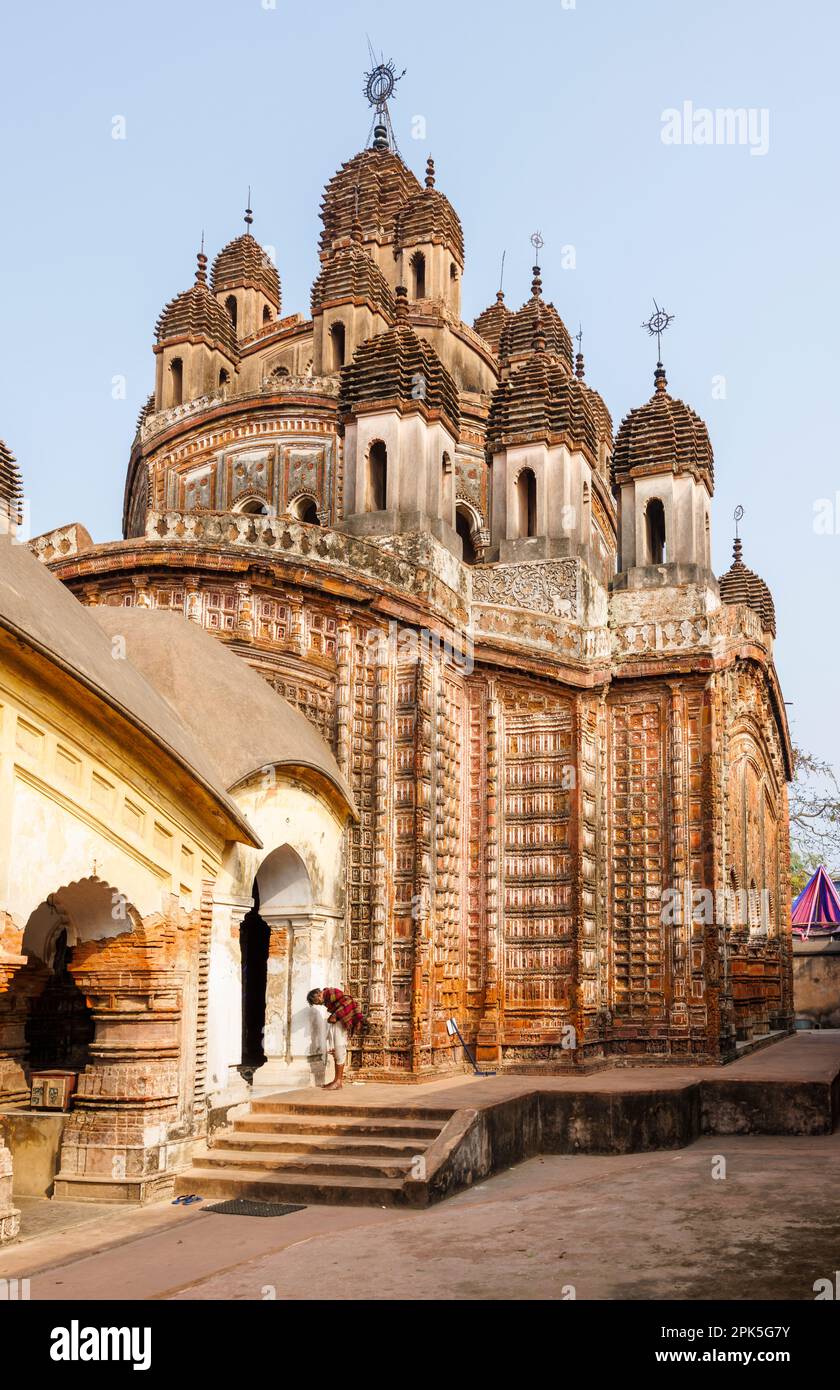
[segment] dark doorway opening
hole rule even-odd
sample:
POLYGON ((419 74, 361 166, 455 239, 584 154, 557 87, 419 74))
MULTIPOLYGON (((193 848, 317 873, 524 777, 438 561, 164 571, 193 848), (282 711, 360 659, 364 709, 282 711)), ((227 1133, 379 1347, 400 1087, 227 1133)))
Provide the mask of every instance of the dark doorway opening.
POLYGON ((651 499, 648 504, 646 513, 648 564, 655 565, 665 563, 667 558, 665 516, 663 502, 659 499, 651 499))
POLYGON ((239 932, 241 960, 242 1010, 242 1053, 241 1072, 245 1075, 252 1073, 266 1061, 263 1045, 266 1009, 267 966, 269 953, 270 929, 260 916, 258 892, 255 885, 254 905, 242 921, 239 932))
POLYGON ((471 565, 475 564, 477 558, 468 515, 459 507, 456 511, 456 531, 462 542, 462 557, 465 564, 471 565))
POLYGON ((89 1048, 95 1034, 95 1024, 84 995, 69 971, 72 951, 67 944, 67 932, 63 928, 57 936, 51 977, 43 991, 32 1001, 25 1029, 25 1037, 29 1050, 28 1065, 32 1072, 57 1069, 83 1072, 89 1059, 89 1048))

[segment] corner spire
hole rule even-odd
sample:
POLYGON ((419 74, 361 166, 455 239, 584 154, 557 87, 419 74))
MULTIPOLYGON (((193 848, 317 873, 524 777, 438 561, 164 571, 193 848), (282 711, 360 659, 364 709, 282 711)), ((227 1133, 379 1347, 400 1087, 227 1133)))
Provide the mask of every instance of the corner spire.
POLYGON ((540 251, 544 244, 544 240, 539 231, 535 231, 530 237, 530 241, 535 251, 535 263, 533 267, 533 276, 531 288, 532 298, 537 299, 541 297, 542 289, 542 284, 540 271, 539 256, 540 251))
POLYGON ((396 287, 395 293, 396 307, 396 319, 397 323, 407 323, 408 319, 408 291, 405 286, 401 285, 396 287))
POLYGON ((426 166, 425 185, 426 189, 433 189, 435 186, 435 165, 433 157, 429 156, 426 166))
POLYGON ((248 190, 248 204, 245 211, 244 220, 246 227, 246 231, 249 232, 254 219, 251 206, 251 189, 249 185, 248 190))
POLYGON ((578 349, 575 360, 575 375, 579 380, 583 380, 585 376, 585 371, 584 358, 582 350, 582 325, 579 325, 579 332, 574 336, 578 345, 578 349))
POLYGON ((204 232, 202 229, 200 250, 197 254, 197 266, 195 278, 195 284, 207 284, 207 267, 208 259, 204 251, 204 232))

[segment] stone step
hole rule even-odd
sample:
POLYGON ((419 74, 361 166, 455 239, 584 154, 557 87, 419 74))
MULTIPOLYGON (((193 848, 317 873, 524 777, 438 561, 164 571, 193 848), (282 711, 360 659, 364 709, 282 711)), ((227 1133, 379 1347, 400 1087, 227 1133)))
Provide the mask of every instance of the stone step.
POLYGON ((394 1138, 371 1136, 310 1134, 296 1135, 250 1130, 243 1125, 241 1129, 218 1131, 214 1136, 213 1146, 223 1146, 228 1150, 242 1150, 312 1153, 322 1152, 360 1156, 411 1157, 426 1150, 432 1141, 430 1136, 419 1138, 394 1138))
POLYGON ((439 1133, 446 1121, 440 1117, 434 1121, 405 1118, 377 1119, 366 1114, 338 1117, 320 1114, 265 1114, 253 1110, 248 1116, 234 1120, 234 1128, 286 1135, 294 1134, 349 1135, 384 1137, 424 1138, 430 1141, 439 1133))
POLYGON ((286 1100, 281 1097, 268 1097, 252 1099, 251 1110, 253 1114, 294 1115, 319 1115, 335 1117, 347 1117, 362 1116, 389 1120, 404 1119, 435 1122, 440 1129, 455 1112, 451 1107, 436 1108, 419 1105, 372 1105, 362 1102, 355 1102, 319 1100, 313 1102, 286 1100))
POLYGON ((193 1159, 197 1168, 236 1168, 244 1170, 286 1171, 310 1176, 331 1175, 403 1179, 411 1173, 413 1159, 401 1156, 393 1158, 359 1157, 337 1154, 290 1153, 269 1150, 257 1152, 231 1150, 215 1145, 211 1149, 198 1152, 193 1159))
POLYGON ((232 1166, 227 1168, 202 1168, 197 1166, 176 1178, 175 1195, 195 1194, 221 1201, 235 1198, 280 1203, 351 1205, 402 1205, 405 1201, 402 1179, 321 1175, 308 1181, 304 1177, 258 1169, 250 1169, 232 1166))

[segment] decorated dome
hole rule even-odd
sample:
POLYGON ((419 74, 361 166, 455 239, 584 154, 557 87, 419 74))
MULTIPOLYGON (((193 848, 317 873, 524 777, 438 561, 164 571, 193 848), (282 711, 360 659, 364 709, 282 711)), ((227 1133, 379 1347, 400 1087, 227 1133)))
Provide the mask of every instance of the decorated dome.
POLYGON ((769 587, 760 577, 744 565, 742 559, 742 541, 736 536, 733 548, 733 562, 730 568, 719 580, 720 595, 723 602, 730 605, 743 604, 751 608, 760 617, 763 627, 775 636, 776 630, 775 607, 769 587))
POLYGON ((390 320, 394 319, 396 310, 394 296, 382 272, 361 245, 361 225, 356 223, 351 243, 336 250, 324 264, 312 287, 311 308, 313 315, 325 303, 346 301, 359 305, 366 304, 390 320))
POLYGON ((495 354, 499 354, 501 336, 506 323, 512 317, 512 311, 505 305, 503 292, 501 288, 497 293, 495 302, 482 312, 474 322, 473 327, 479 333, 495 354))
MULTIPOLYGON (((266 296, 279 313, 281 299, 281 290, 278 272, 270 258, 250 232, 247 231, 226 245, 218 254, 213 263, 211 274, 211 288, 216 294, 229 290, 245 287, 259 290, 266 296)), ((247 213, 246 220, 251 216, 247 213)))
POLYGON ((18 526, 22 519, 23 493, 21 475, 15 458, 4 442, 0 439, 0 517, 18 526))
POLYGON ((547 351, 557 355, 571 370, 573 358, 572 340, 559 314, 553 304, 542 301, 542 285, 539 266, 535 266, 533 271, 532 294, 529 300, 506 320, 500 336, 499 353, 500 358, 509 360, 530 352, 538 322, 545 338, 547 351))
POLYGON ((341 370, 341 404, 344 411, 352 412, 362 405, 380 405, 398 403, 401 407, 439 413, 446 418, 454 434, 458 434, 460 419, 458 391, 454 380, 431 346, 418 336, 408 321, 407 290, 401 286, 396 290, 396 319, 392 328, 360 344, 351 362, 341 370))
POLYGON ((230 316, 211 292, 207 284, 207 256, 200 252, 197 258, 196 281, 190 289, 175 297, 163 310, 156 324, 157 343, 184 337, 206 341, 208 345, 217 347, 233 360, 237 355, 236 335, 230 316))
POLYGON ((396 152, 386 144, 366 149, 344 164, 327 184, 321 204, 321 218, 324 225, 319 248, 328 252, 337 240, 351 235, 354 223, 359 221, 365 237, 384 234, 385 238, 392 238, 396 217, 406 203, 421 191, 421 185, 396 152))
POLYGON ((606 450, 607 454, 611 454, 613 446, 613 426, 611 414, 601 395, 585 381, 585 371, 584 358, 579 342, 579 350, 575 357, 575 376, 587 394, 598 424, 599 442, 606 450))
POLYGON ((655 376, 656 389, 649 401, 624 417, 618 431, 612 461, 613 481, 616 485, 628 477, 671 471, 675 473, 689 473, 706 483, 712 493, 714 482, 713 452, 706 424, 689 406, 669 394, 664 370, 659 363, 655 376))
POLYGON ((398 247, 405 247, 428 242, 447 245, 463 266, 464 260, 464 247, 463 232, 459 218, 448 200, 435 186, 434 160, 429 157, 427 164, 425 188, 410 199, 397 214, 395 225, 395 240, 398 247))
POLYGON ((595 404, 596 393, 570 373, 565 363, 556 352, 548 351, 542 318, 538 316, 532 350, 524 364, 497 387, 493 395, 487 429, 488 446, 493 450, 507 445, 538 441, 566 444, 568 448, 585 450, 597 464, 599 445, 603 439, 603 416, 595 404))

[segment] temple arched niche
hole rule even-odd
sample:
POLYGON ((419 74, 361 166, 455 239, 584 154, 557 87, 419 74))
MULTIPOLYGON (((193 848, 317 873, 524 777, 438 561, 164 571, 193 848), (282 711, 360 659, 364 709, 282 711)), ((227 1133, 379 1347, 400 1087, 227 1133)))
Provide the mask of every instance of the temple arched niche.
POLYGON ((96 1032, 94 1016, 85 993, 74 976, 72 967, 85 943, 108 942, 135 929, 141 921, 136 909, 119 890, 94 875, 66 884, 49 895, 31 912, 23 931, 21 954, 26 962, 14 976, 7 991, 0 994, 0 1103, 21 1105, 27 1103, 32 1072, 57 1069, 81 1073, 88 1064, 96 1032))
MULTIPOLYGON (((762 913, 760 930, 777 935, 782 925, 778 919, 780 859, 779 833, 784 817, 781 804, 782 790, 766 750, 763 736, 751 720, 742 724, 731 734, 729 756, 727 831, 727 883, 737 882, 740 894, 747 893, 752 882, 771 912, 762 913)), ((747 912, 742 904, 737 906, 732 919, 734 926, 748 927, 758 920, 752 904, 747 912)))
POLYGON ((780 914, 787 895, 782 890, 783 855, 780 837, 785 824, 784 787, 776 773, 765 735, 751 714, 741 717, 730 734, 727 789, 725 880, 728 891, 724 928, 728 942, 724 955, 724 994, 731 996, 732 1018, 738 1040, 744 1044, 779 1027, 787 1008, 784 995, 784 929, 780 914))
POLYGON ((479 561, 481 545, 481 532, 482 524, 481 517, 471 505, 459 499, 456 504, 455 513, 455 529, 462 542, 462 557, 464 564, 473 565, 479 561))

